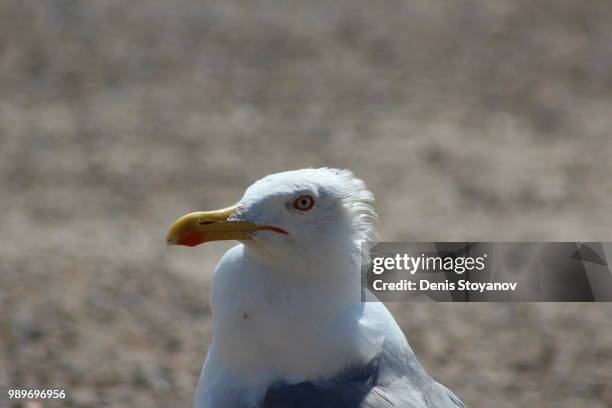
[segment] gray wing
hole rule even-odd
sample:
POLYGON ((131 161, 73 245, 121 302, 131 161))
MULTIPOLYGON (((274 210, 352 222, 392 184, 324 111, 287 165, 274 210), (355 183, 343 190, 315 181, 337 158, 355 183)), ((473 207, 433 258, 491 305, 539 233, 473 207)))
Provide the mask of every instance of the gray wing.
POLYGON ((420 365, 410 348, 391 341, 385 341, 381 351, 374 359, 360 367, 352 367, 335 378, 326 381, 306 382, 291 385, 279 384, 270 387, 260 405, 261 408, 389 408, 393 407, 412 408, 450 408, 465 407, 463 403, 450 391, 429 377, 420 365))

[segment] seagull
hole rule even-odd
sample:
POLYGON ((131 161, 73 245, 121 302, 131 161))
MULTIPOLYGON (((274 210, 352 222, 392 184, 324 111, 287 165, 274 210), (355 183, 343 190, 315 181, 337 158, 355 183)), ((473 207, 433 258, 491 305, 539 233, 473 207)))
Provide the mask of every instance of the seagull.
POLYGON ((221 240, 238 240, 238 244, 225 253, 214 272, 210 290, 210 298, 213 321, 213 336, 196 391, 194 408, 391 408, 441 408, 466 407, 452 392, 431 378, 419 363, 399 326, 383 303, 376 301, 363 301, 361 279, 362 243, 376 241, 374 197, 363 182, 349 171, 329 168, 310 168, 268 175, 250 186, 237 204, 220 210, 190 213, 178 219, 167 232, 167 244, 193 247, 206 242, 221 240))

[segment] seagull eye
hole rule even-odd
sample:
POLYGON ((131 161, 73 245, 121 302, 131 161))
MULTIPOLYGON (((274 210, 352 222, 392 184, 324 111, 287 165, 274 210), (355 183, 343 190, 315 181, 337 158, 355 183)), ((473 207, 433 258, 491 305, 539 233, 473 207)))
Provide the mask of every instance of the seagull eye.
POLYGON ((315 201, 313 197, 309 195, 301 195, 294 200, 293 205, 294 208, 300 211, 307 211, 311 209, 314 205, 315 201))

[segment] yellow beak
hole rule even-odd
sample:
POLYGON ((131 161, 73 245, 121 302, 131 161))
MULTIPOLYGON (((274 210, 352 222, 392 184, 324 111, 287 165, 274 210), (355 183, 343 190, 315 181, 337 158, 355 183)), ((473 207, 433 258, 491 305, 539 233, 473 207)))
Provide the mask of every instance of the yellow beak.
POLYGON ((270 230, 281 233, 288 234, 280 228, 263 225, 259 225, 245 221, 241 221, 229 220, 230 216, 234 214, 236 210, 236 206, 230 207, 218 210, 205 212, 196 212, 185 215, 178 219, 170 228, 167 234, 166 240, 169 245, 183 245, 192 247, 206 242, 222 240, 251 240, 251 233, 262 230, 270 230))

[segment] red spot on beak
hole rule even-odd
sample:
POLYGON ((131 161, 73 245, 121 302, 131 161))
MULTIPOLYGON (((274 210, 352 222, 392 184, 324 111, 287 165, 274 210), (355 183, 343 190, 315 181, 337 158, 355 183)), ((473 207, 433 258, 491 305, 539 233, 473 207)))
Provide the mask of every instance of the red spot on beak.
POLYGON ((192 247, 196 246, 204 242, 204 237, 205 235, 202 231, 193 230, 185 233, 177 240, 177 244, 192 247))

